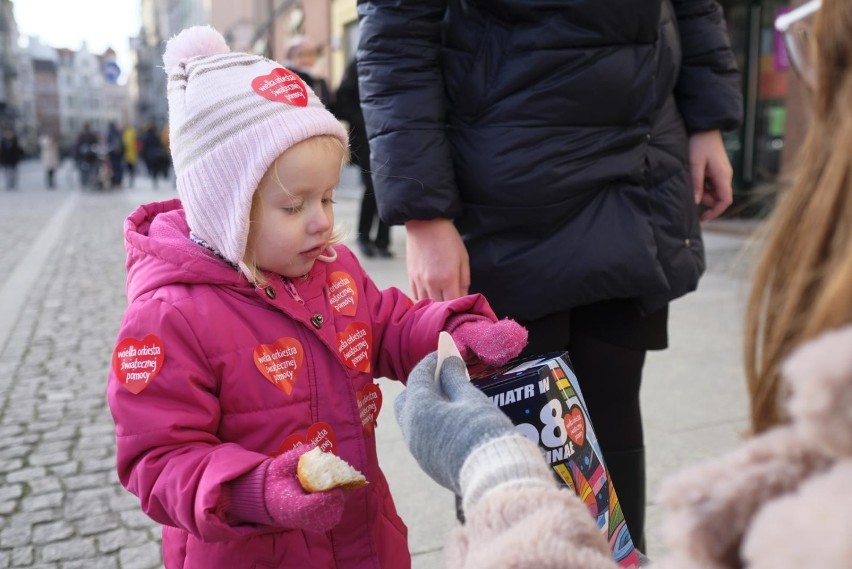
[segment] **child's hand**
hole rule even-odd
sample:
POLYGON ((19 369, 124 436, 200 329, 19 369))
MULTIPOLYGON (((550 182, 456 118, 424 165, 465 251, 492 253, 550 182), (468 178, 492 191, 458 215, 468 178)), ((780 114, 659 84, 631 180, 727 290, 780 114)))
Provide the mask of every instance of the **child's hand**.
POLYGON ((526 329, 513 320, 507 319, 494 322, 487 318, 483 317, 465 315, 455 322, 453 327, 448 330, 459 349, 464 360, 469 363, 471 359, 477 359, 489 365, 496 366, 502 365, 518 355, 527 343, 528 334, 526 329))
POLYGON ((319 532, 328 531, 340 522, 344 505, 343 490, 339 489, 313 493, 308 493, 302 487, 296 475, 299 457, 312 448, 312 445, 304 445, 285 453, 269 461, 264 484, 264 499, 267 511, 275 525, 319 532))
POLYGON ((304 445, 274 458, 269 458, 241 477, 225 485, 223 496, 223 511, 230 523, 248 523, 268 525, 319 532, 326 532, 339 523, 344 507, 343 491, 338 489, 310 494, 303 489, 297 477, 297 467, 300 456, 314 447, 314 445, 304 445))

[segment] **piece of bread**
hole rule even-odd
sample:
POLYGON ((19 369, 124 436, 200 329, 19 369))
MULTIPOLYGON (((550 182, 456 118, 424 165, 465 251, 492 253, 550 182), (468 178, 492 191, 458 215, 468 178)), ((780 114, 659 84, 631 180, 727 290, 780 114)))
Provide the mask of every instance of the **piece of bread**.
POLYGON ((347 490, 363 487, 369 483, 363 475, 343 459, 332 453, 323 452, 316 447, 300 456, 297 468, 297 476, 301 485, 309 493, 325 491, 338 487, 347 490))

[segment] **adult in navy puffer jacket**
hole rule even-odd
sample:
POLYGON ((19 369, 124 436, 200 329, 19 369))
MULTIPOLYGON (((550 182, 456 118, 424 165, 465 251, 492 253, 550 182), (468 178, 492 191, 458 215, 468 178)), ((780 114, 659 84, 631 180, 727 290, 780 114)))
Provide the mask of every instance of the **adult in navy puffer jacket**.
POLYGON ((742 114, 741 87, 720 7, 714 0, 358 0, 361 37, 358 52, 362 106, 370 139, 372 170, 381 217, 389 224, 406 224, 409 274, 416 297, 453 298, 470 290, 484 293, 497 315, 515 318, 531 333, 527 353, 568 349, 576 368, 631 527, 642 534, 633 511, 642 505, 643 443, 638 391, 646 350, 665 348, 668 302, 695 289, 705 266, 696 195, 702 196, 705 219, 719 214, 731 201, 731 170, 719 132, 738 127, 742 114))

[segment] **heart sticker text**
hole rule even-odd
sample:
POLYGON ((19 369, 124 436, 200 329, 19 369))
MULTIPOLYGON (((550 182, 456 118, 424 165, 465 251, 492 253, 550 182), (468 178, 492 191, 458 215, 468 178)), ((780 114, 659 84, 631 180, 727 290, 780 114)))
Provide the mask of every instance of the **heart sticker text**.
POLYGON ((581 410, 578 406, 573 406, 565 416, 564 421, 568 436, 578 447, 582 447, 585 441, 586 429, 585 419, 581 410))
POLYGON ((299 341, 294 338, 282 337, 271 345, 263 344, 257 346, 254 351, 254 362, 259 371, 274 385, 283 392, 289 395, 292 391, 302 365, 303 357, 303 350, 299 341))
POLYGON ((377 417, 381 409, 382 403, 382 395, 379 387, 375 384, 369 384, 362 390, 356 393, 357 400, 362 426, 367 433, 372 433, 377 425, 377 417))
POLYGON ((279 102, 301 107, 305 107, 308 102, 307 90, 304 82, 295 73, 283 68, 276 68, 269 74, 256 77, 251 84, 254 91, 270 101, 279 102))
POLYGON ((354 280, 348 273, 341 271, 335 271, 330 274, 327 280, 327 284, 329 291, 329 300, 332 307, 337 313, 348 316, 354 316, 356 312, 357 306, 358 295, 354 280))
POLYGON ((138 394, 151 383, 162 367, 165 355, 163 343, 159 337, 153 334, 149 334, 140 340, 132 337, 126 338, 120 341, 115 348, 112 359, 112 368, 116 376, 125 388, 134 394, 138 394))
POLYGON ((347 366, 358 371, 366 373, 370 371, 371 353, 371 349, 372 341, 370 328, 362 322, 355 322, 348 325, 342 332, 338 332, 337 336, 339 353, 342 359, 347 366))
POLYGON ((283 440, 278 450, 272 455, 275 456, 285 453, 293 449, 298 448, 306 444, 314 444, 324 452, 334 452, 336 445, 336 437, 332 428, 327 422, 318 422, 311 425, 305 434, 295 433, 290 435, 283 440))

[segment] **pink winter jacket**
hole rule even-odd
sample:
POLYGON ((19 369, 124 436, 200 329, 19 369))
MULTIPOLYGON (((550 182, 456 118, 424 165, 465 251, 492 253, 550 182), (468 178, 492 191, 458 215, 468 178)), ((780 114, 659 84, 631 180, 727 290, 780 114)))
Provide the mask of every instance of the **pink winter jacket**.
POLYGON ((163 526, 163 552, 166 568, 375 568, 404 569, 410 567, 406 528, 397 513, 377 460, 374 427, 382 402, 375 376, 402 380, 422 357, 436 349, 437 337, 452 315, 471 312, 497 320, 483 298, 477 294, 446 302, 414 302, 397 289, 378 290, 347 247, 337 246, 338 259, 332 263, 317 262, 309 274, 287 285, 277 276, 267 288, 254 288, 245 277, 208 250, 192 242, 179 200, 142 205, 125 220, 128 308, 122 321, 107 390, 117 436, 117 469, 122 484, 139 498, 144 512, 163 526), (347 493, 343 521, 328 534, 248 524, 230 526, 223 511, 223 485, 249 472, 270 457, 304 441, 333 446, 333 451, 367 476, 369 486, 347 493))

